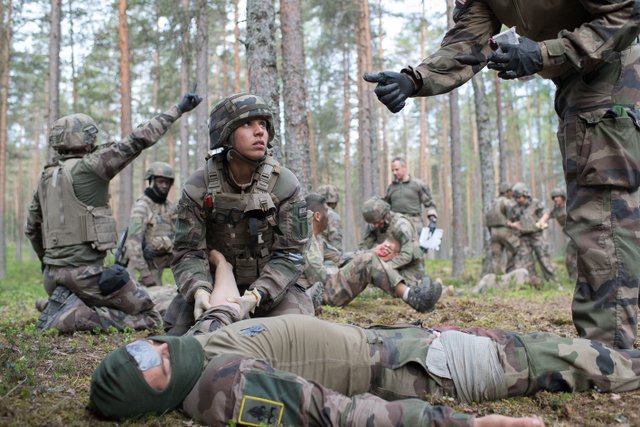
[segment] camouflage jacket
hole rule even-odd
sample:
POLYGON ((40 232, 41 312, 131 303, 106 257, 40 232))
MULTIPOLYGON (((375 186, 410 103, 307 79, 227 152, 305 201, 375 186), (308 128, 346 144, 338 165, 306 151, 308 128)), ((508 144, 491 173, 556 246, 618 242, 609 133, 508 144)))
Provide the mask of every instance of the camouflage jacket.
MULTIPOLYGON (((258 278, 249 286, 266 294, 260 306, 270 307, 278 302, 291 285, 295 284, 303 269, 303 251, 308 242, 308 221, 305 202, 298 180, 289 169, 281 167, 271 196, 275 204, 275 225, 269 225, 269 232, 273 234, 272 241, 265 266, 260 269, 258 278)), ((230 263, 234 263, 235 256, 229 253, 227 241, 208 239, 208 233, 212 232, 214 227, 230 230, 228 226, 213 223, 205 205, 205 198, 207 194, 207 184, 204 167, 191 175, 185 184, 177 208, 176 234, 174 242, 174 258, 171 266, 179 291, 188 302, 193 301, 193 295, 198 288, 203 288, 211 292, 213 288, 212 277, 207 256, 209 250, 216 249, 222 252, 230 263)), ((231 185, 239 195, 242 191, 226 181, 225 185, 231 185)), ((248 249, 251 242, 246 242, 248 249)))
POLYGON ((493 227, 501 227, 506 226, 508 220, 508 216, 510 209, 512 209, 515 203, 514 201, 506 197, 501 195, 496 198, 492 203, 489 209, 485 215, 485 225, 490 228, 493 227))
POLYGON ((539 74, 545 78, 555 78, 574 72, 586 74, 608 60, 612 50, 619 52, 633 43, 638 33, 638 27, 630 22, 639 17, 633 13, 638 1, 632 0, 604 1, 600 0, 559 0, 543 1, 483 0, 458 0, 454 15, 455 25, 447 32, 438 51, 430 55, 416 67, 407 67, 403 71, 413 76, 422 85, 415 96, 429 96, 448 92, 466 82, 486 65, 490 53, 489 38, 498 33, 503 25, 510 27, 516 26, 518 34, 540 43, 544 69, 539 74), (481 63, 475 66, 465 65, 454 59, 459 55, 474 55, 481 63))
POLYGON ((430 189, 425 183, 416 178, 408 177, 408 180, 402 182, 395 180, 388 186, 385 194, 384 199, 390 206, 392 211, 410 216, 421 216, 423 207, 427 209, 427 216, 437 216, 436 206, 433 201, 430 189))
POLYGON ((324 262, 324 253, 323 248, 324 244, 324 240, 321 236, 312 235, 309 240, 310 240, 309 246, 304 254, 304 270, 299 280, 299 283, 302 287, 307 288, 318 282, 325 283, 327 276, 327 271, 324 262))
POLYGON ((554 205, 554 206, 550 212, 550 218, 555 218, 559 224, 560 226, 564 227, 566 222, 567 215, 566 211, 566 207, 564 207, 560 208, 554 205))
MULTIPOLYGON (((145 149, 155 144, 166 132, 174 121, 181 116, 176 106, 158 115, 146 123, 138 127, 121 143, 108 143, 97 147, 93 152, 82 157, 74 166, 71 172, 74 193, 79 200, 88 206, 108 206, 109 194, 109 182, 123 169, 127 166, 145 149)), ((44 264, 59 266, 81 266, 103 261, 107 252, 95 250, 89 243, 68 246, 44 250, 43 243, 42 229, 43 215, 40 197, 36 189, 29 210, 25 234, 30 240, 35 252, 44 264)))
POLYGON ((322 234, 325 239, 329 245, 342 252, 343 244, 343 231, 341 217, 336 211, 329 207, 328 212, 328 223, 327 227, 322 234))
POLYGON ((436 382, 427 378, 425 355, 437 332, 417 328, 363 329, 355 326, 330 323, 307 316, 288 315, 241 321, 215 331, 195 337, 203 347, 206 366, 198 382, 184 400, 182 409, 197 421, 210 425, 223 425, 232 420, 239 425, 333 425, 340 426, 355 425, 386 426, 390 425, 429 426, 433 425, 468 426, 473 425, 473 416, 455 412, 449 408, 431 405, 419 399, 425 395, 425 379, 436 391, 436 382), (402 390, 402 395, 395 394, 386 387, 393 376, 385 377, 384 373, 403 366, 411 362, 419 366, 407 373, 406 378, 414 387, 402 390), (379 390, 384 398, 376 396, 379 390))
POLYGON ((384 241, 387 235, 391 236, 399 242, 401 246, 399 254, 387 264, 397 270, 404 277, 412 281, 420 280, 424 274, 423 256, 418 239, 418 235, 413 225, 409 219, 403 215, 394 212, 390 212, 390 218, 389 222, 384 230, 375 228, 370 224, 367 225, 360 247, 362 249, 370 249, 384 241))
POLYGON ((512 222, 519 222, 521 226, 520 234, 540 233, 543 231, 535 226, 538 221, 547 211, 541 201, 537 199, 529 199, 529 202, 524 205, 520 205, 516 203, 510 211, 509 217, 512 222))
POLYGON ((126 243, 126 253, 130 266, 140 273, 140 278, 151 274, 148 261, 144 256, 161 257, 171 253, 173 248, 173 240, 175 233, 176 205, 167 199, 164 203, 157 203, 144 194, 135 202, 131 212, 126 243))

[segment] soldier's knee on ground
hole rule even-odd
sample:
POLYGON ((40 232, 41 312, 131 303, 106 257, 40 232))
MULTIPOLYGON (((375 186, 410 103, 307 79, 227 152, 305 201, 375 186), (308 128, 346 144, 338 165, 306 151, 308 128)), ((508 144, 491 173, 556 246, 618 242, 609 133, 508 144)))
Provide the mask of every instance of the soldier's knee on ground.
POLYGON ((152 309, 154 304, 146 289, 136 283, 129 275, 125 268, 118 265, 114 265, 103 272, 98 283, 102 294, 107 298, 105 306, 117 309, 128 314, 137 314, 152 309))
POLYGON ((52 294, 46 306, 39 317, 36 326, 40 330, 45 331, 49 329, 56 329, 62 333, 71 333, 78 330, 89 330, 100 326, 99 321, 91 310, 80 298, 65 287, 58 286, 52 294))

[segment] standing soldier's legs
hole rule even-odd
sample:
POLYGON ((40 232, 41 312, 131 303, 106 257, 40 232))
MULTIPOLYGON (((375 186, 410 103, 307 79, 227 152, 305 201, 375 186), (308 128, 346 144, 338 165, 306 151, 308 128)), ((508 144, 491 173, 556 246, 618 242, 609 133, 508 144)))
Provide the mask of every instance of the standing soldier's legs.
POLYGON ((640 217, 638 183, 640 131, 638 121, 629 114, 640 106, 640 78, 636 67, 640 59, 640 45, 634 43, 629 49, 620 52, 619 59, 599 65, 590 75, 575 74, 557 82, 556 109, 562 118, 558 132, 567 186, 567 220, 565 231, 576 244, 578 259, 578 276, 572 308, 573 321, 580 336, 601 341, 616 348, 631 348, 637 335, 638 290, 640 283, 640 232, 640 217))
POLYGON ((496 234, 495 228, 491 228, 491 246, 492 268, 492 272, 495 274, 503 274, 504 270, 502 265, 503 263, 503 246, 499 238, 496 234))
POLYGON ((540 265, 544 276, 546 280, 556 280, 555 269, 550 258, 549 252, 548 245, 546 241, 542 232, 538 233, 533 233, 532 236, 531 241, 534 254, 540 265))
POLYGON ((533 249, 530 235, 522 235, 520 238, 520 243, 516 257, 515 266, 517 268, 522 268, 526 269, 529 273, 530 278, 537 277, 533 256, 533 249))

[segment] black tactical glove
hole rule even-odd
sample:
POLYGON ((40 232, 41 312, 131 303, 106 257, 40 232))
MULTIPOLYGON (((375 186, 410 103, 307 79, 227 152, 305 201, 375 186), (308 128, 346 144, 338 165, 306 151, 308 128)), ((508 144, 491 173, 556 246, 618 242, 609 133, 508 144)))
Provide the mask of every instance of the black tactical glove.
POLYGON ((413 81, 408 75, 392 71, 385 71, 374 74, 372 73, 364 73, 363 78, 366 82, 378 83, 374 91, 379 100, 393 113, 399 112, 405 105, 405 100, 416 92, 416 87, 413 81))
POLYGON ((202 98, 194 92, 190 92, 185 94, 181 100, 177 105, 177 107, 181 114, 193 110, 202 100, 202 98))
POLYGON ((520 37, 518 45, 510 44, 498 44, 499 50, 491 54, 488 58, 488 68, 499 71, 498 76, 504 79, 513 79, 534 74, 543 69, 542 55, 538 43, 524 37, 520 37))

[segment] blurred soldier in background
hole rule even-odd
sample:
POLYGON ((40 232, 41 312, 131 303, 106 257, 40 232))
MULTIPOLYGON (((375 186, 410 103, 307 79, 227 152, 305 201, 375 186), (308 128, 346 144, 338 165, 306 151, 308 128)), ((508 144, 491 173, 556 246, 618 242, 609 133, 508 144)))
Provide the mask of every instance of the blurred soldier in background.
POLYGON ((337 188, 333 185, 327 184, 319 187, 317 192, 325 197, 326 203, 329 207, 328 214, 328 224, 322 235, 329 245, 341 252, 343 251, 343 234, 342 221, 340 215, 335 210, 339 201, 339 196, 337 188))
POLYGON ((172 257, 173 241, 175 233, 176 205, 166 198, 174 182, 175 176, 173 168, 169 164, 162 162, 153 162, 145 173, 144 178, 149 184, 144 193, 135 203, 130 216, 126 242, 126 252, 130 272, 138 271, 140 283, 148 287, 162 284, 162 274, 164 269, 170 267, 172 257))
MULTIPOLYGON (((567 215, 566 212, 566 192, 560 188, 555 188, 551 193, 551 198, 554 204, 553 208, 550 213, 550 218, 555 218, 559 225, 564 229, 567 215)), ((565 263, 567 270, 569 279, 574 282, 577 280, 577 248, 573 240, 569 238, 566 240, 565 257, 565 263)))
POLYGON ((83 114, 72 114, 55 121, 49 134, 49 144, 57 152, 53 162, 45 167, 29 210, 26 233, 43 266, 45 289, 49 295, 49 301, 37 305, 42 312, 36 325, 40 329, 55 328, 62 332, 81 330, 107 329, 108 327, 141 329, 157 327, 162 323, 145 288, 132 280, 124 267, 117 264, 107 268, 103 265, 108 250, 116 247, 116 223, 109 204, 109 182, 145 149, 154 145, 183 113, 190 111, 200 103, 201 98, 194 93, 189 93, 176 105, 135 129, 124 142, 96 146, 98 129, 93 119, 83 114))
POLYGON ((501 274, 505 272, 511 272, 515 267, 515 262, 520 243, 520 240, 517 232, 507 226, 509 210, 515 205, 512 196, 511 186, 507 183, 502 183, 499 187, 499 196, 494 200, 485 215, 485 225, 489 228, 491 236, 491 249, 493 272, 495 274, 501 274), (503 267, 503 255, 506 254, 506 271, 503 267))
POLYGON ((543 230, 548 227, 547 221, 549 217, 549 213, 538 199, 533 199, 530 190, 522 183, 516 183, 512 189, 516 204, 512 209, 507 226, 519 231, 520 237, 520 243, 516 263, 516 268, 526 268, 529 272, 531 283, 538 287, 540 283, 535 267, 535 259, 539 262, 545 280, 552 281, 556 280, 554 268, 549 255, 548 245, 544 237, 543 230))

